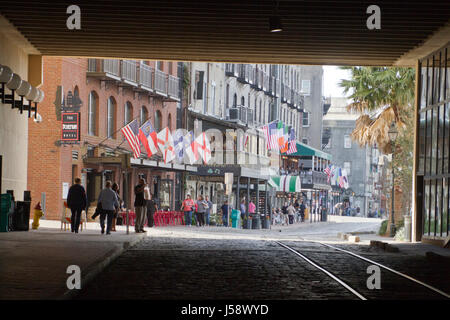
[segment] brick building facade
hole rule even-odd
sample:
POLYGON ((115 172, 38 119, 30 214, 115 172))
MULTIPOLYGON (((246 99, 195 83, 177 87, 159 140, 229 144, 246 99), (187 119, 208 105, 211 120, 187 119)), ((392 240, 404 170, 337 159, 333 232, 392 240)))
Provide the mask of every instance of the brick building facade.
MULTIPOLYGON (((75 58, 44 57, 43 89, 46 99, 41 103, 38 111, 44 120, 39 124, 29 120, 28 166, 28 188, 31 192, 34 206, 41 198, 41 193, 46 192, 46 219, 59 219, 64 209, 64 192, 76 177, 80 177, 87 191, 90 211, 94 209, 99 192, 107 179, 119 183, 120 194, 127 208, 133 209, 133 186, 137 184, 139 175, 143 175, 151 187, 151 191, 159 200, 161 206, 172 207, 174 203, 175 173, 160 168, 132 167, 127 170, 128 186, 124 182, 124 166, 119 163, 104 160, 118 158, 123 154, 132 153, 120 129, 131 120, 137 118, 140 126, 148 117, 157 131, 167 127, 172 131, 176 128, 178 93, 177 63, 158 61, 104 60, 75 58), (81 115, 80 144, 66 145, 61 143, 61 123, 60 108, 56 102, 61 99, 57 92, 58 86, 62 86, 62 91, 65 98, 70 90, 74 96, 78 95, 82 102, 80 111, 81 115)), ((161 159, 159 153, 151 159, 161 159)))

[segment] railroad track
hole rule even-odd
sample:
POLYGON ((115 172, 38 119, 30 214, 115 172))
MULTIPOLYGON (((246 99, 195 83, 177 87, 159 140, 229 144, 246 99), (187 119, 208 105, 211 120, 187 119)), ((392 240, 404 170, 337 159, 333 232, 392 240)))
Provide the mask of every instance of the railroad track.
POLYGON ((319 270, 324 273, 354 295, 361 300, 384 299, 450 299, 450 295, 440 290, 413 277, 400 272, 382 264, 362 256, 350 251, 327 244, 319 242, 308 242, 315 245, 319 243, 320 247, 316 247, 312 250, 288 245, 279 241, 274 242, 288 250, 319 270), (381 281, 382 284, 380 289, 369 289, 366 285, 366 280, 371 275, 367 273, 367 266, 378 266, 382 272, 381 281), (348 256, 355 258, 351 260, 351 265, 346 266, 342 263, 349 263, 348 256), (348 268, 351 268, 350 274, 348 268))

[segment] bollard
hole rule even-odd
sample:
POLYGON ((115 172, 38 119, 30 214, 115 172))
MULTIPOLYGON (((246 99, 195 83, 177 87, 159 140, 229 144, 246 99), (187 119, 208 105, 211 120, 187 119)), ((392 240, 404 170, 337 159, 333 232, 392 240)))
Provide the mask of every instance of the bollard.
POLYGON ((126 234, 129 234, 129 209, 127 209, 126 212, 126 234))
POLYGON ((407 241, 411 242, 411 216, 409 215, 405 215, 404 218, 404 223, 405 237, 405 241, 407 241))

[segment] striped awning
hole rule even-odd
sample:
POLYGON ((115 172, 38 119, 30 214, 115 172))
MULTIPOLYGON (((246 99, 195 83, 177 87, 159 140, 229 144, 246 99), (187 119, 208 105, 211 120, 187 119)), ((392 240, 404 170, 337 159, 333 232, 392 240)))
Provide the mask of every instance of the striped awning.
POLYGON ((283 175, 281 176, 272 176, 268 182, 269 184, 275 188, 276 188, 276 191, 281 192, 301 192, 301 180, 299 176, 283 175))

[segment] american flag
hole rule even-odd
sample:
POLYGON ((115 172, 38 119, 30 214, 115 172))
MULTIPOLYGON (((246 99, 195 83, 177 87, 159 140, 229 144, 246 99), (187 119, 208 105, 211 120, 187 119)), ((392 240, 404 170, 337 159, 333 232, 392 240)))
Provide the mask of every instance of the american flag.
POLYGON ((328 177, 329 178, 331 174, 331 166, 327 166, 324 170, 325 174, 326 173, 328 177))
POLYGON ((121 131, 124 135, 133 152, 134 156, 136 159, 140 157, 140 153, 141 153, 139 140, 138 136, 139 128, 137 120, 135 119, 121 129, 121 131))
POLYGON ((289 154, 296 153, 297 151, 296 143, 295 130, 293 127, 290 131, 289 140, 289 148, 287 152, 287 154, 289 154))
POLYGON ((268 150, 278 150, 278 142, 277 127, 277 123, 278 122, 274 121, 262 127, 266 140, 266 145, 268 150))

